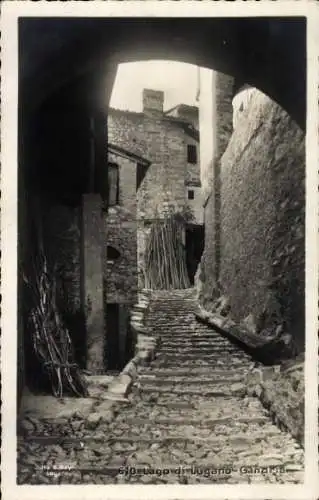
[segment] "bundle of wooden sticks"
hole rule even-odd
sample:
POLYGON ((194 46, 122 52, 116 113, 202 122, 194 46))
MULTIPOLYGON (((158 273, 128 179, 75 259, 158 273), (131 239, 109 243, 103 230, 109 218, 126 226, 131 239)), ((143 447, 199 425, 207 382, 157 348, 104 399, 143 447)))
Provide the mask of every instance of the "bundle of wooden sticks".
POLYGON ((185 248, 182 239, 183 224, 171 215, 164 219, 158 219, 153 222, 147 244, 145 255, 145 287, 151 289, 178 289, 189 288, 190 284, 186 264, 185 248))
POLYGON ((23 279, 29 293, 28 300, 30 305, 28 322, 29 326, 28 331, 32 338, 33 348, 42 369, 42 376, 48 378, 51 384, 53 395, 60 398, 66 393, 78 396, 88 396, 87 384, 79 367, 74 361, 73 347, 68 330, 63 323, 57 306, 56 299, 57 292, 56 287, 57 282, 55 274, 49 271, 46 257, 41 242, 38 246, 38 253, 34 257, 31 276, 26 276, 23 272, 23 279))

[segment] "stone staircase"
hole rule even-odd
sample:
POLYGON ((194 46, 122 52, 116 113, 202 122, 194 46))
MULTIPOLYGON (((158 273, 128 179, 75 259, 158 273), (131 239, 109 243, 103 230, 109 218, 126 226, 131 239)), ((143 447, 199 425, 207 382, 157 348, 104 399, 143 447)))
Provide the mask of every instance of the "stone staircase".
POLYGON ((208 326, 197 321, 194 314, 197 308, 193 290, 153 292, 146 317, 146 331, 158 340, 158 347, 153 360, 140 366, 127 398, 123 398, 115 412, 108 410, 110 401, 91 403, 85 418, 83 402, 78 402, 79 411, 67 417, 27 424, 36 428, 41 440, 36 442, 34 432, 31 440, 21 440, 19 456, 19 484, 182 484, 303 483, 304 450, 293 437, 273 424, 269 414, 257 398, 246 395, 246 376, 256 364, 248 354, 208 326), (61 436, 62 442, 54 438, 54 444, 46 443, 53 435, 61 436), (51 470, 46 473, 43 464, 51 470))
POLYGON ((121 473, 116 475, 116 482, 161 484, 168 483, 192 484, 201 483, 298 483, 303 481, 303 450, 292 437, 275 426, 257 398, 246 397, 245 376, 255 364, 250 356, 209 327, 196 321, 194 314, 197 308, 193 290, 154 292, 146 319, 146 325, 151 335, 159 338, 159 346, 155 359, 147 366, 141 367, 129 397, 129 402, 109 426, 107 437, 113 451, 108 467, 116 469, 118 463, 122 466, 121 473))

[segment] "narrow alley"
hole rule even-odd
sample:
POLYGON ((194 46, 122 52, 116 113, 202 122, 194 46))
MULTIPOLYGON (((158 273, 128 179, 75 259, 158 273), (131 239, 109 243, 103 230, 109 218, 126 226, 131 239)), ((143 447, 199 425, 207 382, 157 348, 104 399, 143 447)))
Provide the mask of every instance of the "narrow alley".
POLYGON ((197 306, 194 289, 153 292, 146 320, 146 326, 150 333, 158 338, 158 346, 153 360, 138 369, 138 375, 116 418, 108 422, 104 411, 96 420, 81 420, 81 414, 69 418, 69 435, 66 425, 59 426, 57 419, 40 423, 39 435, 56 435, 61 432, 72 440, 58 445, 22 443, 25 449, 20 455, 20 477, 28 477, 28 483, 70 483, 79 482, 97 484, 148 483, 157 484, 176 483, 183 484, 206 483, 298 483, 303 481, 303 449, 290 435, 273 424, 269 414, 257 398, 246 396, 245 376, 256 363, 251 357, 209 327, 197 322, 194 315, 197 306), (41 470, 41 462, 55 470, 55 477, 48 477, 45 470, 41 470), (66 464, 73 462, 70 470, 65 471, 66 464), (59 464, 64 464, 63 470, 59 470, 59 464))
MULTIPOLYGON (((274 20, 266 18, 153 18, 42 18, 25 18, 19 23, 18 207, 18 241, 10 245, 18 250, 17 363, 12 363, 17 379, 16 433, 8 443, 17 437, 17 472, 14 480, 18 485, 217 484, 305 484, 305 448, 310 445, 305 426, 306 392, 306 315, 308 298, 318 292, 316 286, 306 293, 306 157, 305 153, 306 65, 306 18, 274 20), (55 42, 61 32, 61 46, 55 42)), ((311 332, 307 333, 307 350, 311 351, 311 332)), ((11 322, 7 339, 12 340, 11 322)))

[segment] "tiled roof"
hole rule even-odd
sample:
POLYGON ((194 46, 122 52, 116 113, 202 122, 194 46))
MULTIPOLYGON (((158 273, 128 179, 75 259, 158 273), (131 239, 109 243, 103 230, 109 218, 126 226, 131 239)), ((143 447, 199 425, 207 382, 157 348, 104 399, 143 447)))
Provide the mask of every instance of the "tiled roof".
MULTIPOLYGON (((166 122, 170 122, 175 124, 179 127, 183 129, 185 133, 194 139, 194 140, 199 141, 199 131, 189 122, 184 119, 177 117, 166 115, 166 111, 163 115, 156 118, 166 122)), ((130 116, 138 118, 142 118, 146 115, 142 112, 138 112, 126 110, 115 108, 109 108, 109 113, 114 114, 126 116, 130 116)))

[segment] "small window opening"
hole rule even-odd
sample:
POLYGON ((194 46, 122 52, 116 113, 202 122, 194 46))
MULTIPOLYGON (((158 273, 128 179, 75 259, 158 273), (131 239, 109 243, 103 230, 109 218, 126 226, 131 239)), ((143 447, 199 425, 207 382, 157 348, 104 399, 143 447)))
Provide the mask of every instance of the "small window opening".
POLYGON ((190 200, 194 200, 194 190, 188 190, 188 199, 190 200))
POLYGON ((187 159, 188 163, 195 164, 197 163, 197 150, 196 145, 187 145, 187 159))
POLYGON ((119 168, 117 164, 115 163, 109 163, 108 166, 108 206, 111 207, 119 204, 119 168))
POLYGON ((107 246, 107 260, 108 264, 114 264, 115 261, 119 258, 121 254, 120 253, 118 250, 111 246, 107 246))

